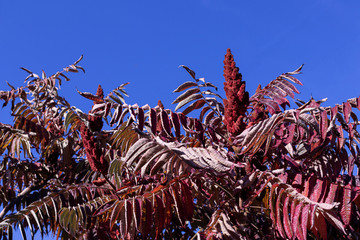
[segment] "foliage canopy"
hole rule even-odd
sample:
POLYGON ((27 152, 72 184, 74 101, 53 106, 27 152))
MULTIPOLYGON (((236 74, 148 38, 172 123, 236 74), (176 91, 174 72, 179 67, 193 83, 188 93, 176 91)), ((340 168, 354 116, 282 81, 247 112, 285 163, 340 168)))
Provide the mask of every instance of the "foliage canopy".
POLYGON ((291 110, 288 97, 293 98, 298 91, 295 84, 302 85, 294 76, 300 73, 301 67, 294 71, 282 74, 263 88, 259 87, 251 97, 247 91, 229 48, 224 63, 224 70, 226 99, 218 95, 216 86, 202 78, 197 78, 194 71, 182 65, 192 79, 183 83, 174 91, 181 94, 174 100, 175 110, 166 109, 160 102, 154 107, 125 103, 125 83, 106 95, 99 84, 96 94, 78 92, 85 98, 94 102, 88 114, 71 104, 58 93, 63 80, 69 81, 68 72, 85 71, 79 64, 80 60, 49 77, 43 72, 41 77, 24 68, 28 75, 23 86, 16 88, 8 84, 11 90, 0 92, 0 98, 5 106, 10 103, 13 125, 0 123, 0 203, 3 207, 0 213, 0 234, 3 239, 12 239, 13 229, 19 229, 26 240, 25 228, 30 229, 32 239, 35 234, 53 234, 62 239, 190 239, 276 239, 359 238, 360 222, 359 173, 360 155, 357 111, 360 107, 360 98, 353 98, 332 107, 322 107, 323 100, 295 101, 298 107, 291 110), (199 117, 187 116, 191 112, 199 117))

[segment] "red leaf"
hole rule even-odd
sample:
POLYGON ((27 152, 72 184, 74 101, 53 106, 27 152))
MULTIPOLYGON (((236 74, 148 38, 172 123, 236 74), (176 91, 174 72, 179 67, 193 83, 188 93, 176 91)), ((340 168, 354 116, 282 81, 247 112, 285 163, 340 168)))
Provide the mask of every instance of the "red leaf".
POLYGON ((180 185, 181 185, 182 200, 184 204, 185 208, 185 212, 186 216, 184 217, 188 220, 191 220, 193 216, 194 208, 194 204, 192 194, 190 190, 188 185, 183 181, 180 185))
POLYGON ((133 201, 132 205, 133 207, 133 213, 134 223, 137 230, 140 231, 141 218, 142 208, 142 200, 139 198, 134 198, 133 201))
POLYGON ((173 184, 170 188, 171 188, 171 191, 172 195, 175 205, 176 212, 181 225, 185 224, 186 217, 185 215, 184 206, 180 196, 179 197, 180 192, 178 188, 177 184, 173 184))
POLYGON ((283 77, 291 81, 300 85, 302 85, 302 83, 297 79, 296 78, 286 74, 284 74, 280 76, 283 77))
POLYGON ((302 210, 301 219, 301 227, 303 235, 303 239, 307 239, 307 231, 308 221, 310 206, 309 204, 308 204, 304 206, 302 210))
POLYGON ((321 212, 326 219, 331 225, 335 227, 339 230, 344 234, 346 234, 344 227, 344 224, 338 218, 337 214, 334 213, 336 212, 330 211, 323 211, 321 212))
POLYGON ((302 174, 298 173, 297 173, 294 178, 293 182, 292 183, 293 187, 297 188, 297 191, 300 192, 299 189, 302 185, 302 174))
POLYGON ((189 118, 182 113, 179 113, 177 114, 179 118, 182 125, 182 126, 187 127, 187 119, 189 118))
POLYGON ((171 205, 172 203, 171 198, 168 192, 163 192, 163 198, 162 196, 163 202, 163 204, 165 208, 164 223, 164 228, 167 228, 169 225, 171 221, 172 216, 171 211, 171 205))
POLYGON ((205 106, 207 107, 204 107, 200 113, 199 120, 202 121, 203 121, 203 117, 204 118, 206 112, 210 110, 212 108, 209 106, 205 106))
POLYGON ((283 204, 283 217, 284 227, 286 234, 289 239, 292 239, 293 235, 293 232, 291 228, 289 216, 289 210, 288 212, 289 206, 288 207, 289 202, 289 198, 290 199, 287 195, 286 197, 283 204))
POLYGON ((351 111, 352 111, 350 103, 348 101, 344 103, 343 104, 343 112, 344 118, 347 124, 348 123, 349 123, 351 111))
POLYGON ((280 185, 276 183, 272 185, 269 197, 270 216, 274 225, 276 224, 275 215, 274 204, 275 200, 273 200, 274 196, 274 193, 276 189, 276 188, 280 185))
POLYGON ((121 201, 118 200, 112 205, 115 206, 112 211, 111 213, 110 224, 110 229, 114 228, 113 227, 113 226, 118 219, 121 211, 123 207, 124 203, 125 202, 121 201))
POLYGON ((320 198, 324 193, 324 190, 322 186, 323 186, 323 180, 319 179, 317 179, 316 182, 316 184, 312 191, 311 195, 310 196, 310 200, 317 202, 319 202, 320 198))
POLYGON ((310 221, 309 228, 312 229, 315 225, 315 221, 316 213, 317 205, 311 205, 310 208, 310 221))
POLYGON ((144 115, 144 111, 143 109, 139 107, 138 110, 138 127, 140 131, 144 131, 143 130, 145 120, 144 115))
POLYGON ((249 198, 248 199, 244 204, 245 209, 246 208, 250 206, 256 197, 258 197, 263 191, 267 186, 267 185, 271 180, 271 178, 268 178, 264 184, 249 198))
POLYGON ((182 113, 185 115, 186 115, 192 111, 196 109, 198 109, 202 107, 206 102, 204 99, 200 99, 196 101, 189 105, 182 113))
POLYGON ((291 220, 292 224, 291 224, 293 232, 295 233, 296 237, 299 237, 297 238, 302 239, 302 231, 299 224, 299 219, 301 211, 303 206, 301 202, 299 202, 295 203, 297 201, 294 201, 295 206, 294 214, 291 214, 291 220))
POLYGON ((215 111, 212 111, 210 112, 206 115, 204 120, 204 124, 208 125, 213 118, 214 114, 215 116, 215 111))
POLYGON ((127 225, 126 220, 127 216, 127 212, 125 208, 126 202, 128 201, 124 201, 123 207, 124 206, 121 210, 120 214, 118 218, 120 233, 123 238, 125 238, 127 234, 127 225))
POLYGON ((328 122, 327 113, 326 111, 322 111, 320 117, 321 118, 320 123, 320 127, 321 135, 323 140, 325 139, 327 134, 328 122))
POLYGON ((141 222, 140 227, 142 235, 143 238, 147 238, 147 235, 150 233, 152 224, 153 223, 152 218, 152 205, 149 199, 144 198, 143 200, 142 207, 141 222))
POLYGON ((103 116, 105 119, 107 117, 111 109, 112 105, 112 103, 111 102, 107 102, 105 106, 105 110, 103 116))
POLYGON ((303 191, 302 192, 303 195, 307 197, 309 196, 310 179, 314 177, 314 175, 311 175, 309 179, 305 180, 304 187, 303 191))
POLYGON ((122 105, 119 104, 116 108, 111 120, 110 123, 111 126, 116 123, 118 122, 122 112, 122 105))
POLYGON ((320 213, 319 213, 316 218, 315 222, 315 226, 312 230, 313 233, 320 239, 320 238, 326 240, 327 238, 327 224, 322 214, 320 213), (320 237, 319 235, 320 233, 320 237))
POLYGON ((296 131, 296 126, 295 124, 291 124, 291 125, 287 127, 288 133, 288 135, 284 141, 284 144, 287 144, 292 142, 294 137, 295 129, 296 131))
POLYGON ((161 199, 157 194, 153 199, 154 203, 153 205, 154 207, 154 216, 155 216, 154 220, 154 224, 156 231, 155 235, 155 239, 157 239, 162 230, 163 230, 165 221, 165 211, 163 203, 161 199))
POLYGON ((338 147, 337 151, 339 152, 343 147, 345 142, 344 134, 343 133, 343 129, 341 125, 337 127, 339 128, 337 129, 340 135, 338 138, 338 147))
POLYGON ((338 107, 336 104, 335 106, 331 108, 331 120, 333 120, 336 116, 338 112, 338 107))
POLYGON ((193 79, 197 79, 195 77, 195 72, 186 66, 185 65, 181 65, 178 67, 183 67, 191 76, 193 79))
POLYGON ((171 127, 170 122, 168 116, 169 115, 165 112, 167 111, 161 110, 161 114, 160 115, 162 126, 168 136, 171 136, 171 127))
POLYGON ((191 89, 190 89, 186 91, 178 97, 171 103, 173 104, 178 103, 187 98, 191 95, 196 93, 200 92, 200 89, 198 88, 193 88, 191 89))
POLYGON ((282 224, 281 216, 280 212, 281 208, 280 205, 283 193, 284 193, 285 189, 282 188, 279 193, 277 198, 276 205, 276 209, 275 207, 276 213, 276 227, 282 238, 285 239, 285 233, 282 224))
POLYGON ((173 91, 174 92, 180 92, 194 86, 197 86, 198 84, 194 82, 189 81, 187 82, 186 82, 180 85, 178 88, 173 91))
POLYGON ((199 139, 202 143, 204 140, 204 129, 202 123, 198 120, 196 118, 195 123, 195 130, 199 133, 198 136, 199 139))
POLYGON ((179 118, 177 114, 171 111, 171 122, 174 129, 175 130, 175 134, 177 138, 180 138, 180 122, 179 118))
POLYGON ((272 100, 267 98, 263 98, 258 101, 263 104, 267 107, 269 111, 272 115, 278 112, 282 112, 281 111, 278 104, 272 100))
POLYGON ((82 96, 88 99, 92 100, 97 103, 101 103, 105 101, 102 98, 87 92, 81 92, 77 90, 78 93, 82 96))
POLYGON ((153 134, 156 134, 157 118, 156 114, 156 110, 152 108, 150 110, 150 123, 151 129, 153 134))
POLYGON ((132 224, 133 213, 132 212, 132 207, 131 200, 127 200, 124 205, 124 210, 126 215, 125 220, 125 233, 126 233, 130 232, 132 224))
POLYGON ((350 148, 352 149, 350 149, 352 153, 353 154, 349 156, 348 161, 348 167, 347 165, 348 169, 347 169, 348 171, 348 175, 351 176, 353 175, 354 166, 355 162, 355 160, 354 156, 356 156, 355 151, 353 147, 350 148))
POLYGON ((340 213, 341 218, 345 226, 347 226, 350 224, 352 207, 351 196, 352 190, 351 192, 352 187, 350 183, 343 188, 343 190, 342 203, 340 213))

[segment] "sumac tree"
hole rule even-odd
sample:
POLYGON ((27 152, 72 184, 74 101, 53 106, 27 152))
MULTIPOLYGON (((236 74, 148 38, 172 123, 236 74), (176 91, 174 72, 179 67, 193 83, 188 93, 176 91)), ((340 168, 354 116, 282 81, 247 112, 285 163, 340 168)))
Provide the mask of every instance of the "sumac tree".
POLYGON ((357 111, 360 107, 360 98, 353 98, 332 107, 323 106, 324 100, 294 101, 299 106, 291 110, 288 98, 294 98, 300 81, 295 77, 301 69, 282 74, 262 89, 260 85, 255 93, 250 96, 229 49, 224 60, 225 99, 218 94, 216 86, 202 78, 197 78, 194 71, 182 65, 191 78, 176 89, 175 110, 166 109, 159 101, 158 106, 141 105, 125 103, 125 83, 106 95, 99 85, 96 94, 79 92, 84 98, 93 101, 93 106, 87 113, 70 104, 58 93, 63 80, 69 81, 67 73, 84 70, 78 65, 81 59, 51 76, 39 76, 29 70, 24 86, 0 92, 3 105, 11 104, 12 125, 0 123, 0 203, 2 207, 0 214, 0 234, 3 239, 12 239, 14 229, 19 229, 25 239, 28 228, 32 237, 51 233, 62 239, 287 239, 359 238, 360 215, 359 174, 360 155, 357 111))

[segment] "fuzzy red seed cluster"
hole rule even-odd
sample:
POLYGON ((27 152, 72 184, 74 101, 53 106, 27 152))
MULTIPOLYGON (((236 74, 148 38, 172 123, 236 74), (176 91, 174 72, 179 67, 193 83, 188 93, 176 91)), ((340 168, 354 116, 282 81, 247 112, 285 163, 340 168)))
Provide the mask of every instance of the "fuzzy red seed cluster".
POLYGON ((227 49, 224 62, 224 78, 225 76, 224 88, 226 95, 226 99, 223 100, 224 105, 225 109, 225 117, 224 122, 226 126, 228 131, 234 136, 239 134, 246 128, 245 117, 249 103, 249 94, 245 90, 245 83, 242 79, 242 76, 239 72, 239 68, 237 68, 232 54, 230 49, 227 49))
POLYGON ((108 166, 108 162, 104 159, 104 155, 102 150, 95 138, 85 124, 82 124, 80 130, 83 141, 83 143, 87 157, 89 164, 93 171, 98 171, 104 174, 104 176, 107 172, 108 166))
MULTIPOLYGON (((96 116, 92 115, 95 113, 99 111, 104 110, 99 108, 91 112, 93 113, 91 114, 89 114, 88 118, 89 122, 89 126, 92 131, 99 131, 101 130, 103 126, 103 122, 102 117, 98 115, 96 116)), ((103 90, 101 86, 102 85, 99 85, 97 90, 96 95, 99 97, 104 98, 103 90)), ((96 104, 95 100, 94 102, 94 106, 96 104)))
MULTIPOLYGON (((96 116, 89 114, 88 116, 89 124, 89 128, 83 123, 81 126, 80 131, 88 161, 93 171, 99 171, 105 175, 107 172, 109 164, 104 157, 103 151, 101 147, 98 143, 95 137, 92 133, 92 131, 99 131, 102 129, 103 123, 101 116, 96 116)), ((102 88, 99 84, 96 95, 102 98, 104 97, 102 88)), ((93 111, 99 111, 102 110, 101 109, 93 111)), ((96 102, 93 103, 96 104, 96 102)))

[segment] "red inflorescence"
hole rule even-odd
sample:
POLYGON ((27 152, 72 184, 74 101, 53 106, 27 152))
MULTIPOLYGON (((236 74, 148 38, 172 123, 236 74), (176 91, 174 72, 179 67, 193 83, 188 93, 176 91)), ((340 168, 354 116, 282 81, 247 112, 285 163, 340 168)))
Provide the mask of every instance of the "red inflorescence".
POLYGON ((104 174, 104 175, 107 174, 108 167, 108 163, 104 157, 103 151, 97 142, 95 138, 88 128, 85 126, 84 122, 81 126, 80 131, 83 141, 83 143, 87 157, 89 164, 93 171, 98 171, 104 174))
POLYGON ((224 83, 224 88, 226 95, 227 99, 224 99, 223 101, 225 109, 225 118, 224 122, 229 132, 234 136, 239 134, 246 128, 245 117, 249 103, 249 94, 245 90, 245 83, 242 79, 242 76, 239 72, 239 68, 237 68, 232 54, 231 53, 230 49, 227 49, 224 62, 224 76, 226 81, 224 83))
MULTIPOLYGON (((103 126, 103 122, 102 117, 98 115, 94 116, 95 113, 103 110, 102 108, 98 108, 98 109, 89 112, 88 121, 89 119, 89 126, 92 131, 99 131, 101 130, 103 126)), ((103 90, 101 86, 102 85, 99 85, 97 90, 96 95, 99 97, 104 98, 103 90)), ((94 106, 97 102, 94 101, 94 106)))
MULTIPOLYGON (((95 136, 92 133, 92 131, 101 131, 103 125, 102 116, 94 116, 93 114, 103 109, 97 109, 94 111, 92 111, 92 115, 88 114, 89 125, 89 129, 83 122, 81 126, 80 131, 88 161, 93 171, 98 171, 106 175, 108 168, 109 164, 104 157, 103 151, 96 140, 95 136)), ((96 95, 102 98, 104 97, 102 88, 99 84, 96 95)), ((96 104, 96 102, 93 103, 96 104)))

